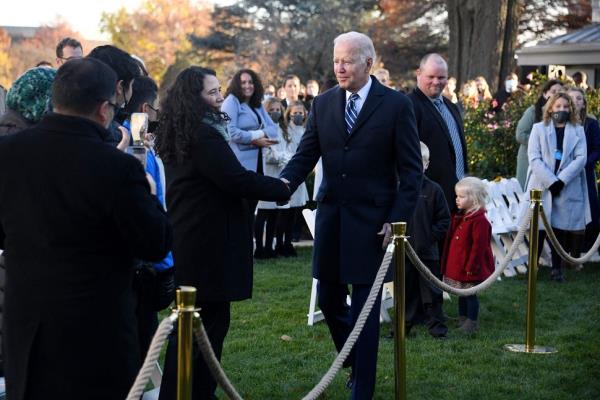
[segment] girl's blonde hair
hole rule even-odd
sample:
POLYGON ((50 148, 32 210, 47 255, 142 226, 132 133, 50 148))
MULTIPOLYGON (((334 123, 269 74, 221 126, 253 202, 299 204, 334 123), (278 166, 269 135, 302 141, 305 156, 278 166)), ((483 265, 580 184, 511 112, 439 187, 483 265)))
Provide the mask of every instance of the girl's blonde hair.
POLYGON ((565 99, 568 103, 570 116, 568 122, 574 125, 579 122, 579 116, 576 114, 574 104, 570 96, 565 92, 558 92, 551 96, 548 100, 546 104, 543 109, 543 120, 545 125, 548 125, 552 119, 552 109, 555 102, 559 99, 565 99))
POLYGON ((489 197, 487 186, 483 181, 475 177, 465 177, 455 184, 455 190, 459 189, 463 189, 467 197, 471 200, 473 204, 471 208, 465 211, 469 214, 484 208, 488 201, 489 197))

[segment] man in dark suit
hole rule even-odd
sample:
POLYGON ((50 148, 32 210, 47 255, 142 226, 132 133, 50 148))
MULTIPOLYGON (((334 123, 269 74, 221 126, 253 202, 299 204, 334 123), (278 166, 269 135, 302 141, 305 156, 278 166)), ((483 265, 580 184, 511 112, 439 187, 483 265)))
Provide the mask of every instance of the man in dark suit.
POLYGON ((171 246, 171 230, 162 206, 151 193, 155 188, 136 159, 104 143, 115 111, 115 87, 118 79, 113 71, 101 61, 88 58, 68 61, 58 71, 53 85, 52 98, 55 113, 48 115, 36 126, 0 141, 0 248, 5 249, 6 267, 5 337, 7 397, 14 400, 29 399, 124 399, 140 367, 132 292, 133 259, 160 261, 171 246))
MULTIPOLYGON (((422 177, 422 167, 418 137, 411 102, 402 94, 385 87, 369 74, 376 54, 370 38, 355 31, 339 35, 334 42, 334 69, 339 85, 314 98, 306 130, 297 152, 281 174, 282 179, 288 182, 292 193, 322 157, 323 164, 323 180, 317 196, 318 203, 313 261, 313 276, 320 280, 319 302, 337 350, 341 350, 367 298, 391 235, 391 222, 407 221, 414 209, 422 177), (349 308, 345 302, 348 285, 352 285, 352 304, 349 308)), ((346 365, 352 367, 352 399, 371 399, 374 393, 379 333, 378 299, 346 365)))
POLYGON ((448 70, 446 61, 438 54, 432 53, 423 57, 417 72, 417 87, 408 95, 413 103, 420 140, 426 144, 430 151, 430 163, 426 175, 442 187, 450 211, 456 209, 454 187, 457 181, 463 178, 467 172, 467 159, 466 144, 463 131, 463 124, 458 108, 441 94, 448 82, 448 70))

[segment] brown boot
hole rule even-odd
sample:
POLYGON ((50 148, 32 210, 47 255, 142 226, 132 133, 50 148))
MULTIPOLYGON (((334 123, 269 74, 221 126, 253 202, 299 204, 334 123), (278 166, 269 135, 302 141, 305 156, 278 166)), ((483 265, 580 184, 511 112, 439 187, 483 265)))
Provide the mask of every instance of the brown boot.
POLYGON ((466 322, 467 318, 466 316, 462 316, 462 315, 458 317, 457 327, 459 327, 459 328, 466 322))
POLYGON ((478 329, 479 325, 478 321, 474 321, 469 319, 466 319, 464 323, 462 325, 458 330, 466 334, 471 334, 475 333, 478 329))

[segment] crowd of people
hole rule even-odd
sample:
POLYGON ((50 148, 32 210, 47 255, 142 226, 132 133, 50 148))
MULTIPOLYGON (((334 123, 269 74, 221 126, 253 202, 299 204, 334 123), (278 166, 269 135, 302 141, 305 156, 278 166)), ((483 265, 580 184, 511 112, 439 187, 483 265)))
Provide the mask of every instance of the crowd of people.
MULTIPOLYGON (((463 108, 486 102, 500 110, 520 84, 513 73, 494 97, 483 76, 465 84, 457 96, 455 79, 448 76, 447 60, 437 54, 425 54, 416 70, 416 86, 409 94, 392 88, 389 71, 373 68, 375 49, 370 37, 353 31, 339 35, 333 44, 333 69, 337 81, 302 83, 298 76, 287 75, 280 86, 264 85, 255 70, 244 68, 232 75, 224 94, 215 70, 194 66, 184 69, 160 99, 157 83, 149 77, 143 61, 112 45, 96 46, 85 58, 81 44, 69 37, 56 46, 56 69, 43 65, 28 70, 11 85, 0 118, 0 248, 6 273, 2 331, 3 362, 9 399, 41 399, 50 394, 62 399, 124 399, 158 324, 157 313, 172 302, 176 286, 186 285, 198 288, 196 303, 217 359, 221 357, 231 318, 231 303, 252 297, 254 259, 297 256, 292 242, 301 213, 309 199, 305 179, 319 165, 321 179, 314 191, 317 208, 313 256, 313 276, 319 280, 318 299, 337 351, 341 350, 367 298, 386 247, 391 241, 391 222, 407 220, 411 243, 431 272, 457 288, 472 287, 492 274, 491 226, 486 217, 487 190, 481 179, 469 176, 467 147, 462 119, 463 108), (145 122, 141 130, 135 120, 141 113, 145 122)), ((593 242, 598 232, 599 204, 593 168, 600 157, 600 126, 586 111, 585 91, 552 79, 543 86, 537 103, 526 111, 515 135, 521 144, 517 177, 524 187, 544 190, 545 207, 560 241, 575 254, 584 231, 593 242)), ((424 323, 434 338, 445 339, 448 333, 442 293, 407 263, 407 328, 424 323)), ((353 400, 374 397, 380 317, 372 312, 345 366, 350 369, 347 384, 353 400)), ((216 383, 194 342, 193 399, 215 399, 216 383)), ((177 373, 176 334, 170 335, 159 399, 174 399, 177 373)), ((478 330, 479 299, 474 294, 459 300, 457 330, 470 335, 478 330)), ((561 259, 553 252, 552 279, 564 281, 561 259)))

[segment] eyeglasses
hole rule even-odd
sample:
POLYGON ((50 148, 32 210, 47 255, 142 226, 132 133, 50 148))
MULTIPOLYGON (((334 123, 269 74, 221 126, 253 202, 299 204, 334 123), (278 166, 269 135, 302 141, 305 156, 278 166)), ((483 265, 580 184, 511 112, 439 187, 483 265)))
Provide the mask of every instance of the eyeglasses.
POLYGON ((116 113, 121 107, 118 105, 114 103, 109 100, 106 100, 106 101, 108 105, 113 107, 113 111, 116 113))
POLYGON ((154 108, 151 104, 147 103, 146 103, 150 109, 157 113, 158 115, 159 111, 159 108, 154 108))
POLYGON ((80 59, 84 57, 80 56, 72 56, 70 57, 57 57, 60 59, 65 61, 69 61, 75 59, 80 59))

